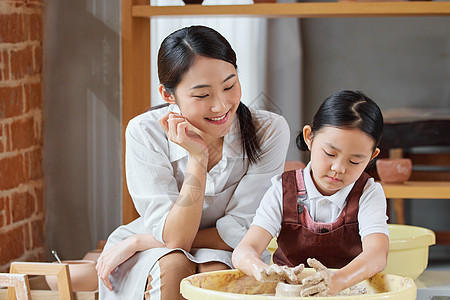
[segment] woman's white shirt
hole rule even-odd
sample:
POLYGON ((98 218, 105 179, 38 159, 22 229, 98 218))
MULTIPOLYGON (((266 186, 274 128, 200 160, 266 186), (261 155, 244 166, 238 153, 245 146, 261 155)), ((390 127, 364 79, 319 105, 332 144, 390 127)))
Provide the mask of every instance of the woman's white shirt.
MULTIPOLYGON (((230 247, 235 248, 248 229, 265 191, 271 186, 270 179, 274 176, 282 173, 290 137, 289 128, 284 118, 280 116, 269 112, 257 110, 251 110, 261 147, 261 159, 255 164, 250 165, 247 157, 243 153, 240 137, 239 123, 236 117, 233 121, 230 131, 224 138, 222 160, 207 173, 206 189, 200 228, 216 227, 220 236, 230 247)), ((184 148, 168 140, 158 121, 165 114, 170 111, 179 113, 179 109, 175 104, 170 106, 150 111, 136 117, 129 122, 126 131, 126 172, 128 189, 138 212, 143 218, 144 224, 143 232, 152 234, 158 240, 163 242, 162 234, 166 218, 172 206, 176 201, 185 177, 189 154, 184 148)))
MULTIPOLYGON (((363 194, 360 198, 359 205, 358 220, 361 239, 368 234, 377 233, 382 233, 389 235, 386 212, 386 200, 384 192, 381 185, 373 180, 373 178, 369 178, 363 190, 363 194)), ((329 223, 336 220, 345 206, 347 197, 353 187, 354 183, 349 185, 330 196, 323 196, 316 188, 311 177, 310 170, 310 162, 304 170, 304 181, 307 194, 302 203, 307 207, 312 219, 317 222, 329 223)), ((278 236, 281 229, 283 210, 283 196, 281 175, 277 175, 272 178, 272 185, 264 196, 253 220, 252 225, 256 225, 262 227, 273 236, 278 236)))

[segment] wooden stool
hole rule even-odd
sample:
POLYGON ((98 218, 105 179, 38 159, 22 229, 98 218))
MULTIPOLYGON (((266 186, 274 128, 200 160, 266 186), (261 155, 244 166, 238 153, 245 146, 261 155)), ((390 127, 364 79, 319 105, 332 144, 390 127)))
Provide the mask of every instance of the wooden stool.
POLYGON ((10 289, 14 289, 15 295, 11 292, 8 296, 7 300, 14 300, 12 299, 23 300, 27 300, 31 299, 30 287, 29 286, 28 275, 22 274, 0 273, 0 287, 7 287, 10 289))
MULTIPOLYGON (((450 146, 450 108, 424 109, 405 108, 386 111, 383 112, 385 123, 384 133, 380 145, 382 152, 388 151, 391 158, 406 157, 413 159, 413 172, 409 181, 403 184, 386 184, 382 183, 387 197, 394 199, 394 208, 397 223, 405 224, 404 211, 404 199, 450 199, 450 151, 444 148, 450 146), (426 149, 445 149, 437 152, 424 150, 419 153, 408 151, 408 148, 430 146, 426 149), (424 170, 418 170, 417 165, 429 167, 424 170)), ((436 232, 437 243, 450 245, 450 231, 436 232)))

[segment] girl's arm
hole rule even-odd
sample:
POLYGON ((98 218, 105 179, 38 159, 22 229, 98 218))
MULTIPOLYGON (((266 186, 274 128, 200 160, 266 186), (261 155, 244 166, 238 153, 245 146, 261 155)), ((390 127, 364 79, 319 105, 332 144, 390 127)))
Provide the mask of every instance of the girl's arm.
POLYGON ((96 268, 98 276, 109 290, 112 290, 112 285, 109 279, 109 276, 113 270, 137 252, 147 250, 152 248, 165 247, 165 245, 154 238, 153 235, 147 234, 135 234, 108 249, 103 251, 97 262, 96 268))
POLYGON ((328 293, 331 295, 335 295, 339 292, 360 282, 384 270, 386 266, 389 249, 389 240, 387 235, 380 233, 373 233, 364 237, 362 242, 363 252, 360 254, 347 265, 333 273, 331 280, 331 286, 328 293))
POLYGON ((249 276, 255 276, 258 271, 269 266, 261 260, 260 256, 269 243, 272 238, 271 234, 261 227, 254 225, 250 227, 250 228, 236 248, 233 252, 232 257, 232 261, 234 266, 249 276))

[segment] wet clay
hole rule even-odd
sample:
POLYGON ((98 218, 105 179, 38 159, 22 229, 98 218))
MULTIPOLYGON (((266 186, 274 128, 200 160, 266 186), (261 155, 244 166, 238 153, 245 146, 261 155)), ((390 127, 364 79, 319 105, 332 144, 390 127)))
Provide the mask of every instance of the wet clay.
MULTIPOLYGON (((308 265, 316 270, 316 273, 301 280, 301 284, 294 284, 281 281, 277 283, 275 296, 296 297, 319 297, 328 296, 327 293, 330 287, 332 272, 317 260, 310 257, 307 261, 308 265)), ((366 294, 366 290, 365 287, 361 287, 357 285, 339 293, 340 296, 366 294)))

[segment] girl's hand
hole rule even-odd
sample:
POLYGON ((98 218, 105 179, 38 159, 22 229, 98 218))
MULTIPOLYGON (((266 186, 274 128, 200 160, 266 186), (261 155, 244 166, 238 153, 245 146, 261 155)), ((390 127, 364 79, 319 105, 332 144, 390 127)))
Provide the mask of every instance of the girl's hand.
POLYGON ((208 149, 206 144, 202 137, 196 133, 192 130, 193 126, 190 124, 186 118, 179 114, 171 112, 169 112, 161 118, 159 122, 166 134, 169 140, 179 145, 184 148, 189 152, 191 156, 208 155, 208 149))
POLYGON ((110 274, 121 264, 136 253, 138 251, 148 250, 152 248, 165 247, 165 245, 155 239, 152 235, 146 234, 140 235, 133 235, 110 248, 102 252, 100 257, 97 262, 96 268, 98 276, 109 290, 113 291, 113 287, 109 279, 110 274))
POLYGON ((329 270, 321 263, 317 260, 312 258, 308 258, 307 261, 308 265, 316 270, 316 273, 302 280, 302 288, 300 294, 301 297, 318 296, 328 296, 333 292, 329 290, 332 289, 332 279, 333 273, 329 270))
POLYGON ((299 280, 298 275, 304 270, 304 266, 305 265, 301 264, 296 267, 292 268, 285 266, 281 266, 273 264, 268 267, 256 269, 253 274, 256 280, 263 282, 286 282, 290 284, 298 284, 299 280))

